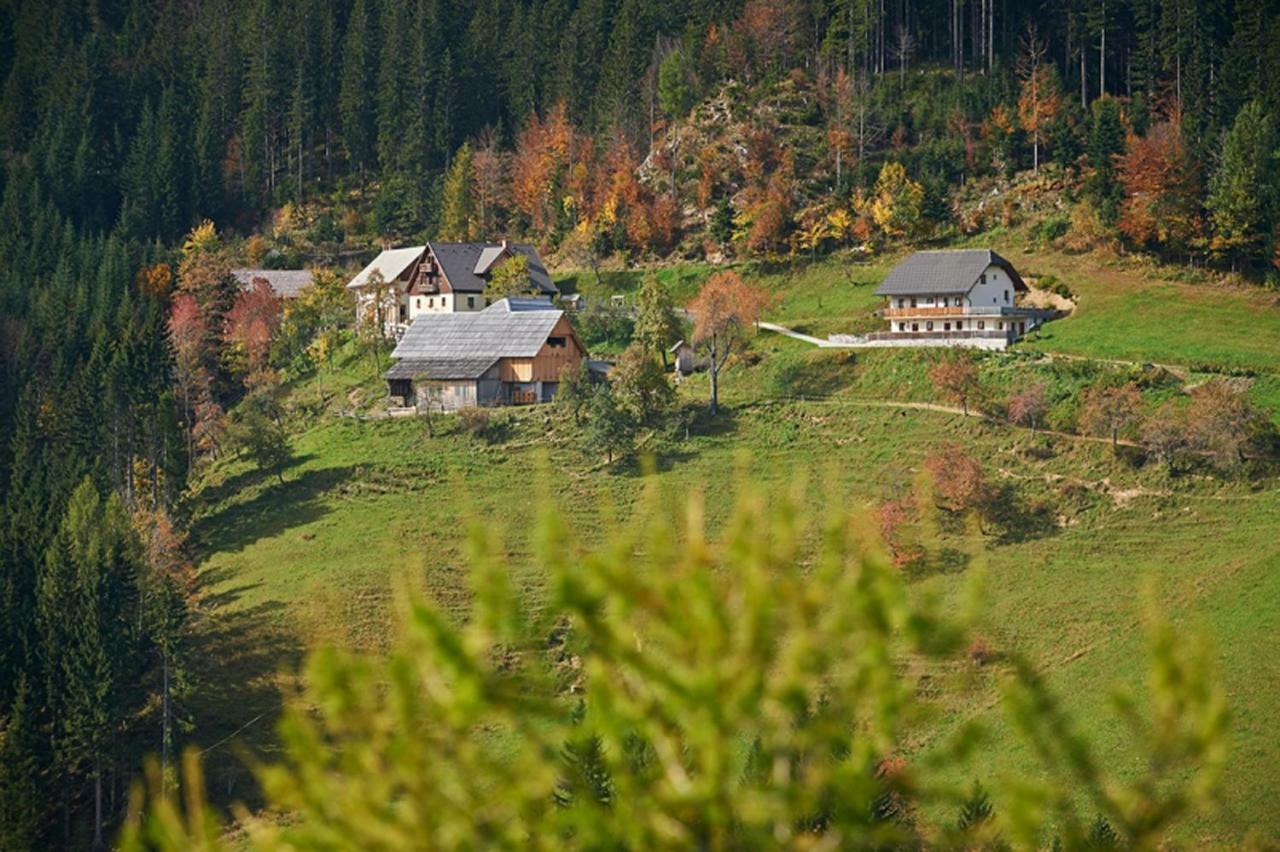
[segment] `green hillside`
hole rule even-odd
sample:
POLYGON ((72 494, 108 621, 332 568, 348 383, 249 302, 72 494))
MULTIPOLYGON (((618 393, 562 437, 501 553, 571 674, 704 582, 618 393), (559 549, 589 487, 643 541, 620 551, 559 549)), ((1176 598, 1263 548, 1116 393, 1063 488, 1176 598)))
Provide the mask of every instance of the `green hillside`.
MULTIPOLYGON (((923 456, 941 441, 958 441, 975 451, 993 480, 1009 487, 1013 523, 975 544, 962 528, 944 527, 935 558, 908 576, 917 592, 958 600, 979 561, 985 564, 987 611, 980 633, 996 649, 1022 652, 1038 663, 1117 771, 1133 760, 1107 707, 1110 691, 1142 678, 1141 589, 1153 580, 1161 606, 1181 623, 1206 626, 1215 640, 1234 715, 1234 744, 1220 809, 1187 828, 1187 838, 1227 847, 1251 829, 1270 836, 1280 831, 1267 791, 1280 786, 1280 753, 1272 733, 1280 723, 1280 706, 1261 685, 1280 679, 1280 662, 1268 649, 1280 620, 1280 545, 1273 535, 1280 499, 1275 483, 1200 476, 1172 478, 1154 465, 1136 467, 1098 441, 1066 436, 1047 437, 928 405, 933 402, 923 352, 822 350, 762 332, 743 361, 724 373, 722 418, 696 420, 687 439, 660 446, 653 475, 672 500, 694 489, 705 493, 712 527, 730 510, 732 472, 740 467, 769 486, 804 478, 813 513, 838 500, 854 509, 908 492, 923 456)), ((229 651, 212 664, 197 716, 203 742, 236 734, 256 748, 271 749, 270 725, 299 653, 326 642, 377 652, 395 638, 397 596, 419 591, 462 613, 468 597, 461 539, 470 525, 484 523, 502 531, 524 594, 536 603, 544 580, 529 564, 528 520, 549 499, 590 541, 609 517, 625 517, 647 477, 634 465, 606 467, 583 451, 572 428, 547 407, 500 413, 489 440, 468 434, 450 417, 437 418, 433 438, 416 419, 361 419, 333 412, 379 393, 371 361, 350 356, 322 390, 314 381, 294 388, 292 401, 308 413, 293 442, 297 460, 279 481, 233 459, 212 466, 194 496, 193 536, 202 547, 203 623, 229 651)), ((1077 315, 1050 325, 1038 339, 982 360, 983 382, 996 390, 1039 375, 1059 398, 1049 417, 1064 419, 1081 386, 1102 373, 1140 367, 1042 358, 1037 352, 1156 362, 1188 368, 1147 382, 1144 393, 1153 401, 1178 392, 1210 368, 1258 370, 1255 398, 1274 407, 1280 318, 1265 307, 1268 296, 1165 281, 1148 272, 1060 254, 1030 254, 996 243, 1030 273, 1057 275, 1080 299, 1077 315), (1177 312, 1181 323, 1146 322, 1137 311, 1177 312)), ((746 270, 780 298, 770 318, 821 333, 868 321, 874 285, 892 260, 837 261, 777 270, 746 270)), ((998 733, 971 768, 975 777, 994 778, 1032 762, 998 721, 999 664, 980 670, 936 733, 974 715, 989 720, 998 733)), ((229 748, 206 755, 232 795, 245 796, 245 773, 229 748)), ((661 274, 672 288, 696 286, 694 274, 675 266, 661 274)), ((637 282, 628 273, 606 276, 603 289, 627 293, 637 282)), ((680 391, 690 406, 705 397, 705 380, 697 376, 680 391)))

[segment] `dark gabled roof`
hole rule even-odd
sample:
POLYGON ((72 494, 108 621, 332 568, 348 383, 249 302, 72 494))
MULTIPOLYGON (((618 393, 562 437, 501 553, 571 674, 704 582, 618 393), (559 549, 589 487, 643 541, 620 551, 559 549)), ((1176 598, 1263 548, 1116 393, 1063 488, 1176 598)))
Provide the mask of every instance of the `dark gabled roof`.
POLYGON ((497 359, 492 357, 434 357, 406 359, 402 360, 393 365, 383 376, 387 379, 473 380, 479 378, 496 364, 497 359))
POLYGON ((488 358, 490 362, 503 357, 535 357, 545 343, 563 314, 548 302, 534 299, 503 299, 478 312, 429 313, 420 315, 414 320, 390 356, 398 360, 416 360, 440 358, 461 359, 488 358))
POLYGON ((995 264, 1005 270, 1014 282, 1016 289, 1025 290, 1026 286, 1012 265, 997 253, 988 249, 964 249, 959 250, 923 251, 912 254, 895 267, 876 291, 877 296, 949 294, 968 292, 988 266, 995 264))
POLYGON ((261 278, 266 280, 276 295, 282 298, 294 298, 307 286, 312 282, 312 273, 307 270, 276 270, 240 268, 231 270, 232 276, 238 281, 242 288, 251 289, 255 279, 261 278))
MULTIPOLYGON (((484 290, 486 279, 475 271, 478 267, 487 271, 492 265, 495 253, 503 251, 503 244, 487 243, 455 243, 431 242, 428 247, 437 260, 445 277, 453 291, 479 293, 484 290), (486 262, 480 265, 482 259, 486 262)), ((544 294, 553 296, 559 293, 535 248, 531 245, 510 243, 505 246, 506 250, 523 255, 528 258, 528 269, 532 283, 544 294)))

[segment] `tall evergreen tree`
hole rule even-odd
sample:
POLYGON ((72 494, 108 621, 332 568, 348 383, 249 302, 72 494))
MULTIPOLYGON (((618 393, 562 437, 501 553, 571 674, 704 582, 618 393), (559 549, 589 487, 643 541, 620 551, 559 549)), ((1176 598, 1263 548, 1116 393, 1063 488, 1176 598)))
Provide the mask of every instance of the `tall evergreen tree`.
POLYGON ((1273 121, 1256 100, 1243 108, 1231 128, 1223 137, 1220 163, 1211 178, 1207 203, 1212 219, 1214 248, 1231 258, 1233 264, 1241 259, 1259 256, 1265 246, 1276 218, 1280 192, 1275 182, 1280 174, 1277 164, 1277 135, 1273 121))
POLYGON ((364 185, 366 169, 375 163, 375 127, 376 79, 374 62, 376 33, 374 19, 369 7, 369 0, 356 0, 349 17, 343 44, 341 78, 339 93, 339 110, 344 152, 351 167, 359 174, 362 190, 364 185))

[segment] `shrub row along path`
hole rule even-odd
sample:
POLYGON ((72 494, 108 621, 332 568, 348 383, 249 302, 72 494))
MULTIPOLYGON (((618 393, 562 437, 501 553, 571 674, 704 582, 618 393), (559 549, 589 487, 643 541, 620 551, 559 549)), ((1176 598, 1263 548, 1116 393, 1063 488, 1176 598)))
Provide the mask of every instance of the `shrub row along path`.
MULTIPOLYGON (((1035 434, 1085 442, 1112 444, 1112 439, 1108 436, 1099 436, 1068 432, 1038 427, 1034 431, 1028 427, 999 418, 992 417, 976 409, 971 409, 966 412, 963 408, 938 403, 902 400, 841 398, 795 396, 797 397, 776 397, 769 402, 789 401, 814 402, 881 408, 922 410, 981 419, 995 425, 1031 431, 1035 434)), ((1140 448, 1140 443, 1120 437, 1116 442, 1120 446, 1140 448)))

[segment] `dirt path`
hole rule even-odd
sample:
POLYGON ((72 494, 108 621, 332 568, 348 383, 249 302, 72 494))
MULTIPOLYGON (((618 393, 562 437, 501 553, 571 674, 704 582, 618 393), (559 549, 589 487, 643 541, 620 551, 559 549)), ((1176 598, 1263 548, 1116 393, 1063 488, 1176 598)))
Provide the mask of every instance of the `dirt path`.
POLYGON ((838 348, 842 349, 855 348, 852 344, 838 343, 804 334, 774 323, 761 321, 757 325, 763 329, 789 337, 822 348, 838 348))

